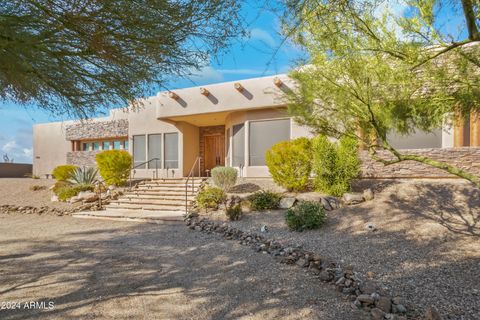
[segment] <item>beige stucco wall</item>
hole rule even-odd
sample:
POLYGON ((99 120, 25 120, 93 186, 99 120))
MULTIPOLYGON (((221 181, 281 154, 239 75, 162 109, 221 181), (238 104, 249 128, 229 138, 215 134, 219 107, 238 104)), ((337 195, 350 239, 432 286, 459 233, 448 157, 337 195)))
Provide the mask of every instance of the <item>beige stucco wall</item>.
MULTIPOLYGON (((176 125, 182 134, 183 139, 180 141, 182 146, 183 162, 183 175, 187 177, 190 171, 200 153, 200 148, 199 141, 200 143, 199 131, 199 127, 190 124, 185 122, 182 122, 176 125)), ((198 176, 198 170, 196 167, 193 175, 198 176)), ((180 147, 179 150, 180 153, 180 147)))
POLYGON ((56 166, 66 164, 67 159, 66 158, 67 152, 71 150, 71 142, 66 140, 65 133, 65 127, 69 122, 53 122, 55 123, 39 124, 33 126, 33 174, 44 177, 45 174, 50 174, 56 166))

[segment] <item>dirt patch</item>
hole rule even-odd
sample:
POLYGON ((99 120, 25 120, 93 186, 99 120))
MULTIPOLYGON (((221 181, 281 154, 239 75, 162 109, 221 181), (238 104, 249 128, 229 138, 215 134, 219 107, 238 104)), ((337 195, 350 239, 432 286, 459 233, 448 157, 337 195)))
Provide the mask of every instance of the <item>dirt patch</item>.
MULTIPOLYGON (((480 279, 474 275, 480 273, 480 191, 469 184, 456 180, 450 181, 407 181, 391 183, 383 182, 380 193, 375 194, 375 200, 329 212, 326 225, 318 230, 299 233, 288 231, 284 222, 284 211, 277 211, 246 214, 242 220, 231 223, 234 227, 247 231, 260 232, 261 225, 267 225, 269 230, 268 237, 280 239, 288 243, 303 245, 305 249, 315 251, 345 265, 351 265, 357 270, 363 273, 372 272, 376 281, 384 284, 387 290, 406 299, 409 307, 422 314, 429 305, 433 306, 450 319, 480 319, 480 279), (375 225, 376 232, 368 231, 365 227, 366 222, 375 225)), ((219 213, 211 213, 208 218, 224 220, 224 215, 219 213)))

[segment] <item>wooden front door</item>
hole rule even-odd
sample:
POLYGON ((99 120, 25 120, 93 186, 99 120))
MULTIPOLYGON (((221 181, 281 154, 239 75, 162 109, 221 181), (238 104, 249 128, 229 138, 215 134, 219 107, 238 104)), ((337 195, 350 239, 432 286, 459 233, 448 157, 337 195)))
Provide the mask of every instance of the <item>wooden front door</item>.
POLYGON ((205 141, 204 140, 205 156, 205 165, 204 167, 205 171, 210 170, 217 166, 225 166, 225 139, 223 135, 211 135, 204 137, 205 141))

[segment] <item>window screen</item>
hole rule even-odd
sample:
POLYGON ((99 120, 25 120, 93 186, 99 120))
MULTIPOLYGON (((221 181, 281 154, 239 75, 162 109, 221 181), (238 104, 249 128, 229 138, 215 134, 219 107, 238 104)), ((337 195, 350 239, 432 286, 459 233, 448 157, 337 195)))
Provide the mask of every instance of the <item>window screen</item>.
MULTIPOLYGON (((145 150, 146 144, 145 139, 145 135, 135 135, 137 136, 133 136, 133 147, 134 165, 135 167, 140 164, 146 161, 146 148, 145 150)), ((146 165, 144 165, 137 167, 143 169, 144 169, 146 165)))
POLYGON ((158 160, 150 162, 149 161, 148 167, 152 169, 157 168, 161 168, 161 161, 162 153, 161 155, 162 145, 161 134, 152 134, 148 135, 148 160, 155 159, 153 158, 158 158, 158 160))
POLYGON ((284 119, 280 120, 258 121, 250 122, 249 139, 249 164, 252 166, 265 166, 265 157, 266 151, 272 147, 276 143, 290 139, 290 119, 284 119))
POLYGON ((165 133, 164 136, 164 168, 171 169, 179 168, 178 167, 178 133, 165 133))
POLYGON ((244 124, 233 125, 232 151, 233 151, 232 160, 232 164, 235 168, 245 164, 245 128, 244 124))

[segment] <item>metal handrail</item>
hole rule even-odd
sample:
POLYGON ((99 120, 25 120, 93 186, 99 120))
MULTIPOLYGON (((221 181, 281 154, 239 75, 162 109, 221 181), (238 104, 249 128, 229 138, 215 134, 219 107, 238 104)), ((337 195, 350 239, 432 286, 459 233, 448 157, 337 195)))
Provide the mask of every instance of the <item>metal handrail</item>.
POLYGON ((192 194, 194 194, 194 186, 195 188, 194 181, 194 176, 193 176, 196 165, 198 164, 198 175, 201 179, 201 156, 197 157, 187 177, 187 179, 185 183, 185 213, 187 216, 188 212, 188 183, 191 177, 192 181, 192 194))
MULTIPOLYGON (((159 158, 153 158, 149 160, 132 167, 130 170, 129 181, 129 188, 131 191, 132 184, 132 180, 134 175, 136 172, 136 168, 143 166, 150 163, 150 162, 155 161, 155 176, 157 180, 158 178, 158 161, 162 160, 159 158), (132 175, 132 170, 133 172, 133 177, 132 175)), ((146 169, 148 169, 148 166, 146 166, 146 169)))

